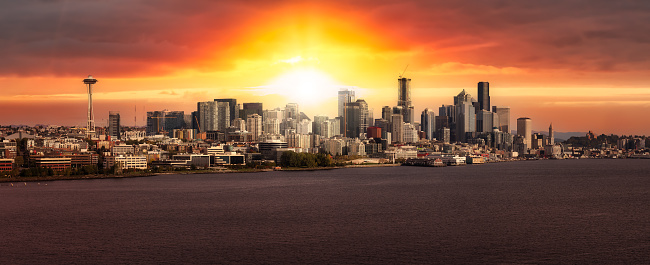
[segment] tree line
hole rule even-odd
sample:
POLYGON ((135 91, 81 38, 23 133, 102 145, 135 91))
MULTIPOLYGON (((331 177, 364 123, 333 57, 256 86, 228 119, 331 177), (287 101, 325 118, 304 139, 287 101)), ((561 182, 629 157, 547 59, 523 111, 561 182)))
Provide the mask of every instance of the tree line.
POLYGON ((334 165, 333 161, 328 155, 320 153, 319 154, 303 153, 298 153, 291 151, 287 151, 282 154, 280 161, 280 165, 283 167, 297 167, 306 168, 325 167, 329 167, 334 165))

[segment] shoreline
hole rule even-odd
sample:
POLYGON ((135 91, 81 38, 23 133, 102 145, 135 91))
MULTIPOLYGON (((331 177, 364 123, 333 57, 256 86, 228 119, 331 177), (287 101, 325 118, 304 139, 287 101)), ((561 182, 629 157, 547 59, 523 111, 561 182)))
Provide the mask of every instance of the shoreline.
MULTIPOLYGON (((400 164, 370 164, 350 165, 327 167, 305 168, 292 168, 270 169, 243 169, 239 170, 235 169, 217 170, 206 170, 204 169, 192 171, 184 171, 151 173, 147 173, 127 175, 83 175, 61 176, 31 177, 19 178, 0 178, 0 182, 2 186, 7 185, 6 183, 35 182, 44 182, 64 180, 83 180, 106 179, 136 178, 141 177, 151 177, 161 175, 183 175, 206 174, 220 174, 243 173, 255 173, 277 171, 311 171, 332 170, 346 168, 361 168, 384 167, 395 167, 402 166, 401 162, 400 164)), ((527 161, 537 161, 535 160, 503 160, 505 161, 493 162, 489 163, 493 163, 527 161)))
POLYGON ((147 173, 128 175, 82 175, 60 176, 32 177, 0 178, 0 183, 40 182, 64 180, 82 180, 105 179, 137 178, 140 177, 151 177, 161 175, 183 175, 206 174, 220 174, 243 173, 255 173, 277 171, 310 171, 331 170, 344 168, 371 167, 398 166, 402 164, 372 164, 370 165, 354 165, 327 167, 305 168, 285 168, 277 170, 275 169, 243 169, 239 170, 235 169, 217 170, 204 170, 167 172, 151 173, 147 173))

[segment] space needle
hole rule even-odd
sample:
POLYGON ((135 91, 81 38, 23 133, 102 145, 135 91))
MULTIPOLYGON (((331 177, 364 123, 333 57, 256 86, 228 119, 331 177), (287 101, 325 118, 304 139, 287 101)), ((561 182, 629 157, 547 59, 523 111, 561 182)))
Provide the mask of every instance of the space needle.
POLYGON ((93 75, 89 75, 88 78, 87 78, 83 80, 84 84, 86 84, 88 92, 88 112, 87 129, 86 133, 88 138, 91 139, 95 132, 94 114, 93 110, 92 93, 92 87, 97 81, 96 79, 91 76, 93 75))

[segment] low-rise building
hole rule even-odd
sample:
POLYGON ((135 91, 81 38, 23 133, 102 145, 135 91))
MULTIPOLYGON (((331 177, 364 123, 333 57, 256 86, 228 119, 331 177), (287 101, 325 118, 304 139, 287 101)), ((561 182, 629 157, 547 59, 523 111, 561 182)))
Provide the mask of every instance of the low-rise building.
POLYGON ((109 157, 104 157, 104 168, 111 168, 119 163, 122 169, 147 169, 147 156, 113 156, 109 157))
POLYGON ((50 168, 56 171, 63 171, 63 170, 71 168, 71 158, 57 157, 35 157, 37 158, 32 158, 35 166, 38 167, 46 168, 50 168))
POLYGON ((0 159, 0 171, 9 171, 13 170, 14 160, 15 159, 0 159))

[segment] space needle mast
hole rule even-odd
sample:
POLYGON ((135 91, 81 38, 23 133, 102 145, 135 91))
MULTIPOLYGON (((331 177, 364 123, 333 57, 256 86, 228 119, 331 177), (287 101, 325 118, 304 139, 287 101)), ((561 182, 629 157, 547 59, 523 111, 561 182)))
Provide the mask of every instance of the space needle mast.
POLYGON ((92 138, 95 132, 94 114, 93 110, 92 93, 92 85, 96 83, 98 81, 91 76, 93 75, 89 75, 88 78, 87 78, 83 80, 84 84, 86 84, 88 92, 88 112, 87 129, 86 133, 88 138, 92 138))

